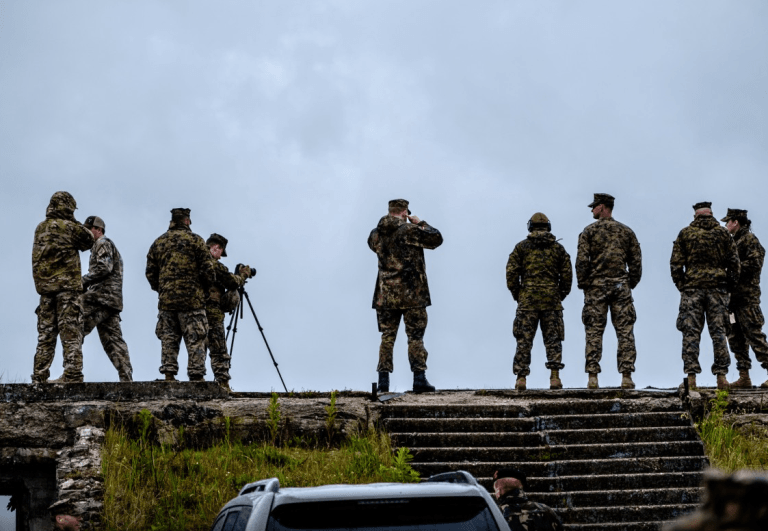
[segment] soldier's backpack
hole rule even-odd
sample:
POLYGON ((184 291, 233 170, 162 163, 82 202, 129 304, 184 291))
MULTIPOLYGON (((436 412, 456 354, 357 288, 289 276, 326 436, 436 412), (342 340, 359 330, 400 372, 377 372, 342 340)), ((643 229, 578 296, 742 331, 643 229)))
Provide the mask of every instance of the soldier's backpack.
POLYGON ((239 293, 237 289, 227 290, 221 298, 220 305, 222 311, 226 313, 230 313, 234 312, 237 308, 240 302, 240 297, 239 293))

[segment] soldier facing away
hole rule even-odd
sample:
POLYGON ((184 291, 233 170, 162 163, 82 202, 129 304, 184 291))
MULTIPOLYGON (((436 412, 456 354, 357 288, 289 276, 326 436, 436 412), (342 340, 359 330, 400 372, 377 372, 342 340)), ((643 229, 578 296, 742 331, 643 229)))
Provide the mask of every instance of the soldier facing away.
POLYGON ((701 333, 706 319, 714 350, 714 361, 711 374, 716 375, 718 389, 727 389, 729 385, 726 378, 730 361, 726 340, 726 331, 728 315, 729 291, 733 290, 738 282, 740 266, 736 245, 728 232, 712 215, 711 202, 701 202, 694 205, 694 219, 689 226, 681 230, 674 243, 670 263, 671 277, 681 296, 680 306, 676 326, 683 334, 682 357, 690 388, 696 387, 696 375, 702 371, 698 360, 701 333))
POLYGON ((544 504, 530 501, 523 490, 526 486, 526 476, 521 471, 510 468, 503 468, 494 472, 494 493, 497 499, 497 503, 511 531, 561 531, 563 527, 562 521, 554 510, 544 504))
POLYGON ((378 328, 382 335, 378 367, 378 388, 384 392, 389 392, 389 375, 393 370, 393 349, 401 317, 404 319, 408 341, 408 354, 411 369, 414 375, 413 391, 418 393, 436 390, 425 377, 427 352, 424 347, 423 338, 427 324, 427 306, 431 305, 423 249, 436 249, 443 242, 442 233, 410 213, 406 199, 390 200, 388 214, 381 218, 376 228, 371 231, 368 241, 369 248, 376 253, 378 258, 378 274, 373 299, 373 307, 377 312, 378 328))
POLYGON ((120 382, 132 382, 132 370, 128 348, 122 336, 120 313, 123 308, 122 288, 123 284, 123 262, 120 254, 112 240, 106 237, 104 221, 99 216, 89 216, 83 224, 89 229, 96 240, 91 251, 88 273, 82 277, 83 286, 86 290, 82 297, 84 317, 83 338, 96 328, 102 345, 113 366, 117 369, 120 382))
POLYGON ((586 371, 589 375, 588 388, 597 390, 602 352, 602 339, 606 327, 609 308, 618 341, 617 361, 618 371, 623 375, 620 387, 633 390, 635 386, 631 376, 635 369, 636 351, 634 333, 636 313, 631 292, 640 281, 642 273, 642 259, 640 246, 634 232, 627 226, 615 220, 612 216, 615 198, 609 194, 595 193, 593 202, 588 205, 597 221, 586 227, 579 237, 577 257, 575 267, 578 288, 584 290, 584 303, 582 318, 586 333, 586 371))
POLYGON ((206 345, 210 353, 211 366, 215 381, 222 387, 229 391, 231 358, 227 350, 224 327, 224 312, 222 308, 223 298, 226 290, 236 290, 242 287, 250 275, 252 270, 249 266, 241 266, 236 274, 232 274, 224 264, 220 262, 220 257, 227 257, 226 248, 228 241, 223 235, 212 233, 206 242, 212 259, 215 273, 215 283, 206 286, 206 315, 208 323, 208 331, 206 345))
POLYGON ((206 348, 205 343, 208 328, 205 307, 205 296, 202 282, 213 284, 215 280, 214 265, 204 240, 190 229, 190 210, 186 208, 173 208, 172 218, 168 231, 155 240, 148 252, 145 275, 152 289, 158 292, 158 323, 155 331, 162 344, 162 363, 160 370, 166 381, 175 381, 178 370, 178 355, 181 338, 184 338, 188 354, 188 366, 187 373, 190 381, 203 381, 206 372, 205 365, 206 348))
POLYGON ((36 290, 41 297, 36 312, 38 319, 38 342, 34 360, 34 368, 31 378, 33 383, 46 383, 50 375, 50 367, 54 358, 57 336, 61 336, 64 361, 64 374, 54 382, 67 383, 82 382, 82 336, 83 314, 80 298, 83 289, 79 252, 90 249, 94 242, 93 234, 75 219, 76 201, 68 192, 60 191, 53 194, 46 211, 46 219, 38 225, 35 231, 32 256, 33 276, 36 290))
MULTIPOLYGON (((751 229, 751 222, 747 216, 747 210, 729 208, 726 215, 721 221, 726 222, 726 228, 733 237, 740 261, 739 281, 731 295, 729 303, 730 319, 728 337, 729 346, 735 357, 740 378, 729 385, 736 388, 751 388, 752 384, 749 374, 751 363, 748 349, 752 347, 756 358, 764 369, 768 370, 768 342, 762 330, 765 321, 760 306, 760 280, 765 254, 765 250, 751 229)), ((768 388, 768 380, 760 386, 768 388)))
POLYGON ((542 213, 535 213, 528 222, 529 233, 526 239, 518 243, 509 257, 506 268, 507 287, 518 304, 512 333, 518 342, 512 371, 518 376, 514 387, 518 390, 526 390, 526 376, 530 373, 531 351, 537 328, 540 322, 547 358, 546 368, 550 369, 550 389, 562 389, 562 383, 559 377, 559 370, 565 367, 562 362, 562 343, 564 335, 563 307, 561 303, 572 290, 572 270, 570 256, 552 234, 549 219, 542 213))

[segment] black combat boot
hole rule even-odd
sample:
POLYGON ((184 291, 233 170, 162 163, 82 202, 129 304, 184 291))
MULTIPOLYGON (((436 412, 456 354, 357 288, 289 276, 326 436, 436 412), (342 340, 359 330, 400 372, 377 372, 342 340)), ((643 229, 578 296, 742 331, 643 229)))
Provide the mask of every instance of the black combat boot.
POLYGON ((377 390, 381 393, 385 393, 389 392, 389 382, 390 384, 389 372, 385 371, 379 371, 378 374, 378 385, 377 390))
POLYGON ((414 372, 413 391, 414 393, 435 392, 435 387, 430 384, 427 379, 424 371, 418 371, 414 372))

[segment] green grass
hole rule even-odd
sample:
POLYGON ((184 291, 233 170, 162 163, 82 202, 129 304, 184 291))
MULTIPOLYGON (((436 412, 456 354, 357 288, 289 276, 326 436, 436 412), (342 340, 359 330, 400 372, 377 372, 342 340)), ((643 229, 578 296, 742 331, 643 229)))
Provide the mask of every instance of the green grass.
POLYGON ((768 468, 768 431, 764 426, 753 425, 745 427, 735 427, 729 422, 725 414, 728 403, 728 392, 721 389, 711 401, 709 411, 703 420, 695 425, 703 441, 712 467, 730 473, 743 468, 764 470, 768 468))
POLYGON ((320 485, 337 483, 404 482, 418 481, 419 475, 408 465, 412 457, 404 447, 393 454, 388 435, 374 432, 351 435, 339 448, 319 448, 279 447, 269 443, 244 445, 225 437, 223 442, 205 450, 184 449, 183 444, 174 446, 152 444, 148 435, 152 418, 148 410, 140 414, 140 429, 138 438, 129 438, 122 428, 113 428, 107 431, 102 458, 102 468, 105 490, 103 519, 106 530, 208 530, 222 506, 247 483, 276 476, 283 487, 320 485))

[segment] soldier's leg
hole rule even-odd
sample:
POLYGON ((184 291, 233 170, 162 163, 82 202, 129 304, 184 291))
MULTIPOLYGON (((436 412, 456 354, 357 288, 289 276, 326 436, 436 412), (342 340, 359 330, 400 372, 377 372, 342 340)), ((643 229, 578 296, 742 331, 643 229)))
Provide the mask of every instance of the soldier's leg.
POLYGON ((198 381, 204 378, 206 371, 205 363, 206 355, 206 340, 208 329, 206 313, 205 309, 199 309, 186 312, 179 312, 179 318, 182 334, 188 354, 188 366, 187 373, 190 381, 198 381))
MULTIPOLYGON (((736 322, 741 324, 741 329, 748 345, 752 347, 756 358, 763 368, 768 370, 768 343, 765 333, 762 331, 765 321, 763 314, 759 305, 749 305, 740 310, 736 322)), ((746 355, 749 360, 748 352, 745 348, 746 355)))
POLYGON ((697 374, 701 373, 701 368, 698 360, 699 356, 699 345, 701 333, 704 325, 704 309, 701 290, 689 290, 681 292, 681 298, 678 317, 676 323, 677 329, 682 332, 682 356, 685 374, 697 374))
POLYGON ((127 345, 122 336, 122 332, 120 322, 120 315, 118 311, 104 309, 105 316, 98 325, 97 328, 101 343, 108 357, 117 371, 121 382, 132 382, 132 368, 127 345))
POLYGON ((617 363, 618 373, 635 372, 636 350, 634 332, 634 324, 636 321, 636 312, 630 290, 627 283, 622 283, 620 288, 617 288, 616 296, 612 302, 610 309, 611 313, 611 321, 614 327, 617 337, 618 348, 617 349, 617 363))
POLYGON ((585 296, 584 307, 582 313, 582 321, 585 327, 586 339, 585 355, 586 361, 585 368, 585 372, 592 374, 601 373, 600 362, 602 355, 602 341, 603 335, 607 322, 608 305, 606 300, 607 294, 603 288, 597 287, 593 287, 585 290, 585 296))
POLYGON ((83 308, 83 339, 91 333, 106 316, 105 312, 101 311, 102 307, 93 305, 83 301, 81 296, 83 308))
POLYGON ((182 336, 181 329, 178 316, 178 312, 165 310, 159 310, 158 315, 158 322, 156 328, 156 335, 161 342, 161 365, 158 372, 167 375, 176 375, 179 369, 178 362, 179 347, 182 336))
POLYGON ((47 381, 50 375, 50 367, 54 359, 58 330, 56 314, 56 304, 55 295, 41 295, 39 305, 35 311, 37 318, 38 340, 37 346, 34 358, 33 371, 31 378, 33 383, 43 383, 47 381))
POLYGON ((427 325, 428 319, 426 308, 412 308, 404 311, 404 315, 405 329, 408 340, 408 354, 410 366, 412 372, 427 371, 427 366, 426 362, 428 354, 424 346, 423 339, 427 325))
POLYGON ((210 361, 215 381, 222 383, 227 383, 231 379, 229 371, 231 364, 231 358, 227 351, 225 330, 224 325, 224 314, 216 315, 210 312, 207 314, 208 324, 208 328, 207 343, 210 354, 210 361))
POLYGON ((546 368, 552 370, 560 370, 564 368, 562 361, 562 342, 564 339, 564 326, 563 313, 560 309, 540 312, 541 318, 541 328, 547 357, 546 368))
POLYGON ((377 320, 379 332, 382 334, 379 355, 379 360, 377 368, 377 372, 384 372, 391 373, 393 370, 393 350, 399 326, 402 310, 392 309, 382 309, 377 311, 377 320))
POLYGON ((82 369, 83 365, 82 350, 83 311, 79 293, 72 291, 65 291, 57 294, 57 312, 59 333, 62 344, 64 360, 64 376, 67 380, 76 381, 82 381, 83 377, 82 369))
POLYGON ((517 309, 513 325, 513 335, 516 340, 516 350, 513 362, 513 373, 519 377, 525 377, 530 374, 531 352, 534 338, 537 330, 539 319, 539 312, 522 310, 517 309))
POLYGON ((749 356, 749 346, 743 329, 747 327, 743 313, 744 308, 739 308, 734 311, 735 323, 728 322, 727 335, 729 348, 736 360, 736 366, 738 371, 749 371, 751 368, 751 360, 749 356))
POLYGON ((726 292, 722 292, 714 290, 708 290, 706 300, 706 319, 709 333, 713 342, 714 360, 712 367, 712 375, 727 375, 731 361, 727 345, 726 330, 728 316, 728 312, 727 308, 729 296, 726 292))

